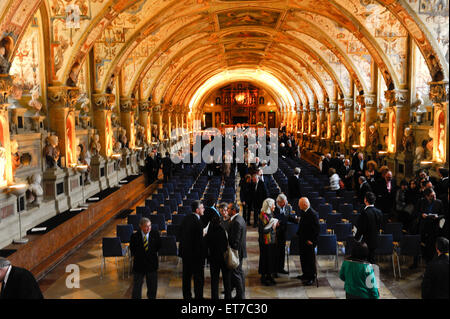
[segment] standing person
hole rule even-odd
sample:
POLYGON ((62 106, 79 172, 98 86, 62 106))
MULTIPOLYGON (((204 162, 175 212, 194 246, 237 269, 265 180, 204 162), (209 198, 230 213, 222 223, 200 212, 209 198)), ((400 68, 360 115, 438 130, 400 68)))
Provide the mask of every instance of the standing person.
POLYGON ((357 181, 360 176, 364 176, 364 172, 367 168, 367 164, 364 158, 364 154, 360 152, 359 154, 358 152, 357 158, 353 160, 352 165, 352 169, 355 171, 354 176, 355 180, 355 184, 357 184, 357 181))
POLYGON ((321 173, 324 175, 328 175, 329 171, 331 158, 331 154, 329 152, 324 159, 322 161, 322 168, 321 173))
POLYGON ((0 299, 43 299, 43 296, 36 280, 31 272, 23 268, 12 266, 10 261, 0 256, 0 278, 1 288, 0 299))
POLYGON ((192 202, 192 209, 193 213, 186 216, 183 220, 180 227, 180 244, 179 253, 182 259, 183 266, 182 285, 184 299, 192 299, 191 290, 191 279, 194 278, 194 287, 195 299, 203 299, 204 273, 205 249, 203 237, 204 236, 203 225, 200 219, 204 212, 203 204, 197 200, 192 202))
POLYGON ((364 202, 366 206, 362 209, 361 214, 357 221, 356 227, 357 231, 355 235, 355 240, 359 241, 361 240, 367 244, 369 250, 368 261, 373 264, 375 263, 375 250, 377 247, 377 236, 381 227, 382 215, 381 211, 374 207, 375 202, 376 198, 374 193, 370 192, 367 192, 364 199, 364 202))
POLYGON ((374 271, 372 264, 368 263, 367 261, 369 250, 366 243, 355 242, 350 258, 344 260, 340 270, 339 278, 345 282, 344 288, 346 293, 346 299, 379 299, 379 293, 374 271), (368 278, 374 279, 370 281, 368 286, 368 278))
POLYGON ((225 299, 231 299, 230 276, 230 271, 226 264, 224 256, 228 246, 228 241, 226 231, 221 225, 221 218, 217 215, 213 215, 211 219, 207 234, 205 237, 206 244, 208 249, 208 254, 210 263, 211 285, 211 299, 219 299, 219 280, 220 272, 222 272, 222 276, 225 293, 225 299))
POLYGON ((218 209, 221 217, 220 218, 220 224, 224 229, 224 230, 228 232, 229 230, 229 225, 230 217, 228 213, 228 205, 226 202, 222 202, 218 205, 218 209))
POLYGON ((252 186, 251 176, 250 174, 246 174, 244 178, 241 180, 240 185, 240 200, 243 206, 243 216, 249 227, 250 223, 250 220, 252 207, 252 203, 253 201, 251 196, 252 190, 252 186))
POLYGON ((283 274, 289 274, 284 268, 285 259, 286 239, 287 226, 288 222, 297 223, 295 216, 292 212, 292 206, 288 204, 287 197, 283 194, 279 194, 276 200, 276 207, 274 213, 274 217, 279 220, 279 224, 276 230, 276 245, 277 257, 276 255, 277 263, 276 262, 277 267, 276 272, 283 274))
POLYGON ((295 199, 299 199, 301 197, 300 178, 301 169, 297 166, 294 170, 294 175, 290 176, 288 179, 288 196, 289 200, 295 199))
POLYGON ((437 255, 427 266, 424 275, 422 285, 422 299, 449 299, 449 254, 449 240, 443 237, 437 237, 435 248, 437 255))
POLYGON ((390 218, 392 217, 392 212, 394 208, 394 204, 397 188, 395 179, 393 179, 392 171, 387 171, 385 174, 384 179, 380 179, 375 189, 374 190, 376 194, 377 198, 376 203, 376 207, 382 211, 386 215, 390 218))
POLYGON ((299 243, 299 249, 300 259, 303 275, 296 277, 299 279, 307 286, 311 286, 315 281, 316 275, 315 254, 314 250, 317 244, 320 228, 318 214, 311 206, 308 198, 304 197, 299 199, 298 205, 301 211, 301 216, 297 232, 299 243))
POLYGON ((404 229, 406 229, 410 219, 410 215, 412 214, 413 210, 413 206, 408 206, 408 204, 406 200, 407 195, 408 183, 404 178, 400 183, 400 187, 397 191, 395 199, 395 208, 398 220, 402 223, 404 229))
POLYGON ((246 246, 246 227, 245 220, 239 214, 239 207, 234 203, 229 203, 228 210, 230 218, 230 222, 228 236, 228 243, 232 249, 238 250, 239 258, 239 266, 231 271, 231 286, 236 289, 236 294, 235 299, 245 299, 245 276, 242 267, 243 259, 247 257, 246 246))
POLYGON ((329 171, 329 177, 330 185, 329 187, 330 191, 334 191, 336 192, 336 196, 339 196, 340 188, 340 178, 338 174, 336 173, 336 169, 334 168, 330 168, 329 171))
POLYGON ((252 177, 252 191, 250 194, 253 200, 252 206, 254 214, 254 223, 253 227, 257 227, 259 213, 260 213, 263 201, 268 197, 268 192, 266 187, 263 181, 262 181, 257 173, 255 173, 252 177))
POLYGON ((173 164, 168 151, 167 153, 166 151, 165 156, 162 160, 162 169, 164 178, 164 182, 168 182, 169 178, 173 177, 172 176, 173 164))
POLYGON ((151 230, 151 221, 147 218, 142 218, 139 223, 140 231, 132 234, 130 241, 130 250, 133 257, 133 282, 132 299, 141 299, 144 276, 146 278, 147 290, 147 295, 148 299, 156 299, 158 278, 157 279, 158 261, 158 252, 161 246, 161 242, 159 232, 156 230, 151 230))
POLYGON ((419 230, 421 237, 422 255, 427 263, 433 259, 435 251, 435 244, 438 232, 439 231, 438 224, 439 219, 443 217, 443 202, 436 198, 436 194, 432 188, 426 188, 423 193, 424 197, 418 202, 415 213, 416 218, 419 220, 419 230))
POLYGON ((259 263, 259 267, 258 271, 261 276, 261 284, 268 286, 275 285, 276 283, 271 274, 276 273, 277 269, 277 262, 276 255, 277 257, 276 243, 276 231, 278 224, 278 219, 273 217, 273 212, 275 209, 275 200, 268 198, 264 200, 259 217, 259 223, 258 227, 259 233, 259 246, 260 250, 259 263))

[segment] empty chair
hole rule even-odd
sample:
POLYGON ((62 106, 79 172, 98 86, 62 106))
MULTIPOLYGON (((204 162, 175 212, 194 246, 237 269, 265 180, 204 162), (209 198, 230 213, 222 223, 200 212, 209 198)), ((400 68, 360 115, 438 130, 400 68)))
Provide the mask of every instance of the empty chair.
POLYGON ((334 191, 327 191, 324 193, 324 197, 326 201, 326 202, 330 203, 331 198, 337 197, 336 196, 336 192, 334 191))
POLYGON ((158 194, 152 194, 152 199, 156 199, 160 204, 164 202, 164 198, 165 199, 163 194, 162 194, 156 193, 158 194))
POLYGON ((326 219, 327 217, 332 211, 331 205, 327 204, 320 204, 319 207, 319 218, 322 219, 326 219))
POLYGON ((129 224, 124 224, 122 225, 118 224, 120 225, 116 225, 116 234, 120 239, 121 243, 129 243, 134 230, 134 229, 133 225, 129 224))
POLYGON ((345 190, 342 195, 343 195, 343 197, 346 203, 353 204, 353 198, 355 195, 354 191, 351 191, 345 190))
POLYGON ((296 235, 298 228, 298 224, 292 223, 288 222, 290 223, 287 223, 286 238, 287 241, 289 241, 296 235))
POLYGON ((393 235, 391 234, 378 234, 377 237, 377 247, 375 250, 375 255, 378 256, 390 256, 392 261, 393 273, 395 279, 396 274, 395 273, 394 258, 393 239, 393 235))
POLYGON ((349 223, 336 223, 334 227, 334 232, 336 235, 337 241, 343 242, 344 241, 350 236, 352 235, 352 225, 349 223))
POLYGON ((165 220, 170 220, 172 219, 172 215, 170 207, 166 206, 161 206, 163 207, 158 207, 157 212, 157 214, 162 215, 165 217, 165 220))
MULTIPOLYGON (((406 256, 419 257, 421 254, 421 246, 420 244, 421 240, 420 235, 403 235, 400 241, 398 252, 399 256, 406 256)), ((401 279, 401 269, 399 259, 398 257, 398 266, 399 276, 401 279)))
POLYGON ((165 206, 169 207, 171 213, 176 212, 178 212, 178 207, 177 203, 175 199, 168 199, 170 200, 165 200, 164 205, 165 206))
POLYGON ((401 241, 403 234, 402 230, 403 226, 402 223, 387 223, 384 228, 384 233, 387 234, 392 234, 393 236, 393 241, 398 243, 399 242, 401 241))
POLYGON ((342 214, 338 213, 331 213, 327 215, 326 222, 328 226, 328 229, 334 229, 336 224, 341 222, 342 220, 342 214))
POLYGON ((342 203, 344 204, 340 204, 339 207, 338 212, 342 214, 343 218, 349 220, 351 216, 353 213, 353 206, 352 204, 342 203))
POLYGON ((180 225, 183 219, 186 215, 184 214, 177 214, 172 216, 172 224, 176 225, 180 225))
POLYGON ((157 254, 160 256, 178 256, 178 252, 177 245, 176 236, 164 236, 166 237, 161 237, 161 247, 157 254))
POLYGON ((320 229, 319 231, 319 235, 323 235, 327 234, 327 224, 325 223, 319 223, 320 229))
POLYGON ((349 221, 354 227, 357 223, 358 219, 360 215, 360 213, 355 213, 357 214, 352 214, 349 219, 349 221))
POLYGON ((181 206, 179 209, 179 213, 183 215, 187 215, 192 213, 192 209, 191 206, 181 206))
POLYGON ((146 207, 137 206, 136 209, 136 214, 138 214, 142 216, 143 217, 145 217, 149 218, 150 214, 151 216, 151 212, 150 208, 146 207))
POLYGON ((151 215, 150 218, 152 225, 153 228, 153 225, 158 225, 159 231, 161 231, 166 230, 165 217, 164 215, 159 215, 160 214, 156 215, 151 215))
POLYGON ((335 266, 337 270, 338 264, 338 257, 337 242, 336 235, 334 234, 328 234, 326 235, 319 235, 318 239, 317 248, 317 255, 324 255, 331 256, 331 255, 335 256, 335 266))
POLYGON ((334 197, 336 198, 331 198, 330 201, 331 205, 332 205, 334 210, 338 211, 338 210, 340 206, 340 205, 345 203, 343 197, 334 197))
MULTIPOLYGON (((121 244, 121 241, 119 237, 107 237, 102 239, 102 249, 101 272, 101 277, 102 279, 104 267, 105 269, 106 267, 105 258, 110 257, 115 257, 116 264, 118 267, 117 258, 117 257, 125 257, 127 254, 127 248, 123 248, 121 244)), ((123 260, 124 263, 123 266, 123 277, 125 277, 125 258, 123 260)))
POLYGON ((199 200, 199 196, 197 192, 192 192, 191 190, 191 193, 187 194, 187 199, 192 200, 199 200))
POLYGON ((184 201, 183 199, 183 206, 190 207, 191 207, 193 200, 189 199, 185 199, 184 201))
POLYGON ((319 193, 320 192, 312 191, 306 196, 310 199, 313 199, 319 197, 319 193))
POLYGON ((158 201, 155 199, 146 199, 145 202, 145 206, 149 208, 152 213, 158 209, 156 208, 160 206, 158 201))
POLYGON ((182 195, 178 192, 174 193, 174 194, 172 198, 174 198, 176 201, 177 205, 181 205, 183 201, 182 200, 182 195))
POLYGON ((136 232, 137 231, 139 230, 139 223, 142 217, 142 215, 138 214, 129 214, 127 218, 127 224, 131 224, 136 232))
POLYGON ((168 226, 167 224, 167 236, 174 236, 176 237, 176 241, 179 242, 179 233, 180 225, 169 224, 168 226))
POLYGON ((321 204, 325 204, 325 199, 322 197, 315 197, 310 200, 311 206, 312 206, 314 210, 318 211, 321 204))

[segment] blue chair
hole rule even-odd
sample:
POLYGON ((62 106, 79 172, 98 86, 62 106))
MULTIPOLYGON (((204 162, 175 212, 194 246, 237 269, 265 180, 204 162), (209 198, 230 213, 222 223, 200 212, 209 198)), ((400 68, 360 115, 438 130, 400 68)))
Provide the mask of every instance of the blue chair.
POLYGON ((156 208, 160 206, 159 202, 155 199, 146 199, 145 202, 145 206, 149 208, 152 213, 158 209, 156 208))
POLYGON ((142 215, 138 214, 129 214, 127 218, 127 224, 131 224, 136 232, 137 231, 139 230, 139 223, 142 217, 142 215))
POLYGON ((193 200, 189 199, 185 199, 184 201, 183 199, 183 206, 190 207, 191 207, 193 200))
POLYGON ((192 192, 187 195, 187 199, 192 200, 199 200, 199 196, 197 192, 194 192, 190 191, 192 192))
POLYGON ((345 190, 342 195, 343 195, 343 197, 346 203, 353 204, 353 199, 355 195, 354 191, 351 191, 345 190))
POLYGON ((149 218, 150 214, 151 216, 151 212, 150 208, 146 207, 137 206, 136 209, 136 214, 141 215, 143 217, 149 218))
POLYGON ((393 235, 391 234, 378 234, 377 237, 377 247, 375 250, 375 255, 378 256, 390 256, 392 261, 393 273, 395 279, 396 276, 394 262, 394 252, 393 239, 393 235))
POLYGON ((167 236, 174 236, 176 237, 176 241, 178 242, 180 241, 179 234, 180 225, 169 224, 168 226, 167 224, 167 236))
POLYGON ((397 255, 399 278, 401 278, 401 269, 399 259, 400 256, 405 256, 420 257, 421 255, 421 246, 420 244, 421 240, 421 236, 419 235, 403 235, 400 241, 400 242, 398 250, 398 257, 397 255))
POLYGON ((298 224, 288 222, 287 224, 286 235, 286 240, 289 241, 296 235, 298 228, 298 224))
POLYGON ((326 235, 327 233, 327 224, 325 223, 319 223, 320 228, 319 235, 326 235))
POLYGON ((158 215, 161 215, 165 217, 165 220, 170 220, 172 219, 172 215, 170 207, 166 206, 161 206, 163 207, 158 207, 157 212, 158 215))
POLYGON ((160 256, 178 256, 178 253, 176 236, 168 236, 164 237, 161 237, 161 247, 157 254, 160 256))
POLYGON ((326 235, 319 235, 318 239, 317 248, 317 253, 318 257, 320 255, 331 256, 331 255, 335 256, 335 267, 337 270, 338 266, 338 257, 337 242, 336 235, 334 234, 328 234, 326 235))
POLYGON ((158 203, 162 204, 160 203, 164 203, 164 199, 165 199, 163 194, 158 193, 154 194, 156 193, 152 194, 152 199, 156 199, 158 202, 158 203))
POLYGON ((336 223, 334 228, 334 232, 336 235, 337 241, 342 242, 344 242, 348 237, 352 235, 352 225, 349 223, 336 223))
POLYGON ((345 201, 343 197, 334 197, 336 198, 331 198, 330 201, 331 205, 332 205, 334 210, 338 211, 338 210, 340 206, 340 205, 345 203, 345 201))
POLYGON ((319 207, 319 218, 325 220, 327 218, 328 214, 331 214, 332 210, 332 209, 331 205, 327 204, 320 204, 319 207))
POLYGON ((186 215, 184 214, 176 214, 172 216, 172 224, 177 225, 181 225, 182 221, 186 215))
POLYGON ((129 243, 134 230, 134 229, 133 225, 127 224, 122 225, 118 224, 117 226, 116 224, 116 234, 120 239, 121 243, 129 243))
POLYGON ((334 230, 336 224, 341 222, 342 220, 342 214, 338 213, 331 213, 327 215, 326 222, 328 226, 328 229, 332 229, 334 230))
POLYGON ((166 230, 165 217, 164 215, 154 215, 150 216, 151 223, 153 228, 153 225, 158 225, 159 231, 161 231, 166 230))
POLYGON ((320 207, 320 205, 325 204, 325 199, 322 197, 315 197, 310 200, 311 206, 312 206, 314 210, 318 211, 320 207))
MULTIPOLYGON (((125 257, 127 256, 127 248, 123 248, 121 243, 121 239, 118 237, 106 237, 102 239, 102 249, 101 272, 101 279, 103 276, 103 272, 106 267, 105 258, 110 257, 115 257, 116 265, 118 267, 117 257, 125 257)), ((123 266, 123 278, 125 278, 125 258, 123 260, 124 263, 123 266)))
POLYGON ((181 193, 177 192, 175 192, 173 196, 174 200, 175 199, 177 203, 177 205, 181 205, 183 201, 182 202, 182 197, 181 193))
POLYGON ((352 214, 349 219, 349 222, 354 226, 356 225, 360 215, 360 213, 355 213, 357 214, 352 214))
POLYGON ((393 236, 393 241, 397 243, 399 243, 401 240, 403 236, 403 231, 402 233, 403 225, 402 223, 387 223, 384 228, 384 233, 387 234, 392 234, 393 236))
POLYGON ((344 219, 345 219, 349 220, 351 216, 353 213, 353 204, 352 204, 342 203, 344 204, 340 204, 339 207, 338 212, 342 214, 344 219))

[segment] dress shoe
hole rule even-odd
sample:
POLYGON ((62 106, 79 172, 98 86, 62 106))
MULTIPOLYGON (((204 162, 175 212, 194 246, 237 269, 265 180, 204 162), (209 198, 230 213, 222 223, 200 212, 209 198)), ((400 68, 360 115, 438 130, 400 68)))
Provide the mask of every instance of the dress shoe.
POLYGON ((305 281, 302 283, 306 286, 312 286, 315 282, 315 280, 313 279, 305 281))
POLYGON ((288 272, 286 270, 282 269, 283 270, 279 270, 278 273, 283 274, 288 274, 288 272))
POLYGON ((276 282, 272 276, 269 276, 267 279, 267 280, 270 284, 271 285, 276 285, 276 282))
POLYGON ((297 279, 302 280, 306 280, 306 279, 304 275, 300 275, 296 277, 297 279))

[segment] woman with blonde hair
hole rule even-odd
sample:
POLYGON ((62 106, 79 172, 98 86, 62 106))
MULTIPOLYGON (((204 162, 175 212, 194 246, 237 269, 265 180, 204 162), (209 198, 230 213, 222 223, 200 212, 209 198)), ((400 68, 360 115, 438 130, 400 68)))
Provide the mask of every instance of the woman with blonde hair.
POLYGON ((267 286, 271 286, 276 284, 271 274, 276 273, 277 269, 276 258, 277 254, 276 245, 276 229, 278 225, 278 219, 273 217, 273 212, 275 209, 275 200, 268 198, 264 200, 259 217, 258 230, 259 228, 259 246, 260 250, 259 267, 259 274, 261 274, 261 283, 267 286))

